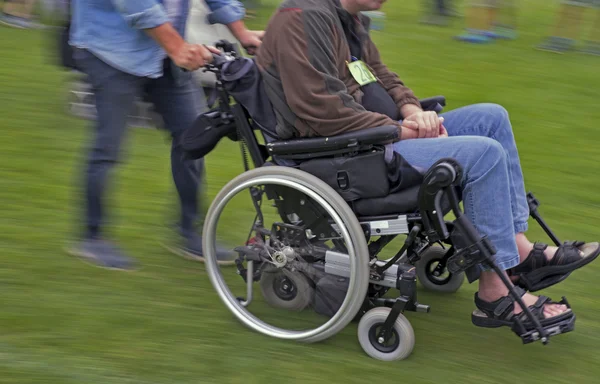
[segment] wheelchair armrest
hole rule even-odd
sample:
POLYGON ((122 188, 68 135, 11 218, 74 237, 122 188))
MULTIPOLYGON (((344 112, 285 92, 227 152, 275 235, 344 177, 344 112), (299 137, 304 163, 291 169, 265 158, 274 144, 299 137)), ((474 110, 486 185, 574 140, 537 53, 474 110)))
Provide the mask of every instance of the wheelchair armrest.
POLYGON ((266 145, 269 154, 290 159, 294 158, 298 159, 322 156, 327 152, 332 152, 336 153, 339 151, 343 152, 377 144, 382 144, 393 141, 399 137, 398 127, 394 126, 381 126, 373 128, 350 132, 333 136, 274 141, 266 145))
POLYGON ((446 100, 444 96, 436 96, 432 97, 426 98, 419 100, 421 105, 421 108, 425 111, 435 111, 439 113, 443 108, 446 104, 446 100))

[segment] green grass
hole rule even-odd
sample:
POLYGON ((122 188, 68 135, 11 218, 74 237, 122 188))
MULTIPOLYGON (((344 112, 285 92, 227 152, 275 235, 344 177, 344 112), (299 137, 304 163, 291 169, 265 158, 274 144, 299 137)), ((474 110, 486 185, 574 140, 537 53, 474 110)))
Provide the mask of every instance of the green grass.
MULTIPOLYGON (((357 343, 355 323, 328 341, 312 345, 300 345, 268 338, 242 327, 216 297, 202 265, 184 261, 166 252, 159 244, 165 235, 164 225, 176 207, 169 171, 169 147, 164 134, 153 130, 130 129, 121 165, 114 175, 111 198, 112 236, 145 267, 137 273, 112 272, 94 268, 66 255, 62 248, 78 228, 80 170, 88 135, 88 123, 65 115, 65 74, 52 65, 46 32, 16 30, 0 27, 0 280, 0 383, 339 383, 361 383, 380 380, 414 383, 595 383, 600 372, 600 313, 597 263, 573 274, 566 282, 545 292, 556 299, 566 294, 578 316, 576 332, 553 339, 549 346, 538 344, 523 346, 511 331, 476 329, 470 322, 475 286, 465 285, 457 294, 447 296, 420 291, 420 301, 433 306, 430 314, 408 314, 418 339, 413 355, 405 362, 381 363, 365 356, 357 343)), ((599 159, 598 149, 600 112, 596 106, 600 87, 600 59, 579 54, 555 55, 531 49, 545 34, 553 18, 554 2, 528 1, 521 7, 519 40, 478 47, 451 40, 461 29, 460 20, 448 29, 417 25, 419 10, 417 0, 386 3, 386 31, 374 34, 385 60, 420 97, 446 94, 450 109, 477 102, 502 103, 510 112, 528 187, 542 200, 542 212, 562 239, 600 239, 599 159)), ((225 140, 208 158, 208 198, 212 198, 227 181, 242 171, 238 147, 225 140)), ((541 230, 532 223, 531 239, 546 240, 541 230)), ((253 26, 262 27, 265 15, 252 21, 253 26)), ((238 225, 240 232, 247 232, 247 225, 238 225)))

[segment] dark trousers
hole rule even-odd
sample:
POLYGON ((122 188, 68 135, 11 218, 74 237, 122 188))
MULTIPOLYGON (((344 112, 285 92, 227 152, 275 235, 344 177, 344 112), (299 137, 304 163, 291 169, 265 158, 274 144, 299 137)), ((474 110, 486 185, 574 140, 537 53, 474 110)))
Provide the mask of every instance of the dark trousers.
POLYGON ((76 64, 87 76, 95 96, 97 113, 91 145, 89 149, 85 174, 86 222, 89 236, 98 236, 105 221, 104 196, 109 172, 118 161, 121 147, 127 126, 127 118, 134 105, 135 97, 145 94, 163 119, 165 127, 170 131, 172 139, 171 150, 171 167, 173 179, 179 196, 181 207, 180 225, 185 232, 192 231, 198 215, 198 194, 204 168, 204 159, 194 161, 184 160, 184 154, 178 142, 182 132, 192 124, 205 105, 201 89, 195 87, 190 78, 185 81, 176 81, 166 67, 164 76, 154 79, 140 77, 125 73, 107 64, 86 50, 76 50, 75 55, 76 64))

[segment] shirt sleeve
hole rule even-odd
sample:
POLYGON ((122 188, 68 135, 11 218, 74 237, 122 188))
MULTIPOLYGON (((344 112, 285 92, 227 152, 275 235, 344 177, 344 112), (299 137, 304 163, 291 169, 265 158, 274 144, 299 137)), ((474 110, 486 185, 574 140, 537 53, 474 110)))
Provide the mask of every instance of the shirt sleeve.
POLYGON ((283 87, 285 98, 290 109, 300 120, 297 124, 303 125, 318 136, 329 136, 351 131, 387 125, 395 125, 400 129, 400 124, 385 115, 368 111, 348 93, 345 83, 341 80, 338 65, 341 59, 337 57, 340 39, 329 14, 318 10, 303 10, 290 9, 280 11, 271 22, 269 35, 261 48, 267 44, 267 60, 274 63, 283 87))
POLYGON ((137 29, 148 29, 157 27, 170 21, 162 4, 154 0, 137 0, 133 1, 123 0, 111 0, 117 11, 121 13, 124 18, 131 27, 137 29))
POLYGON ((210 8, 211 12, 208 16, 208 22, 211 24, 229 24, 243 19, 245 15, 245 9, 242 3, 237 0, 205 0, 206 4, 210 8))

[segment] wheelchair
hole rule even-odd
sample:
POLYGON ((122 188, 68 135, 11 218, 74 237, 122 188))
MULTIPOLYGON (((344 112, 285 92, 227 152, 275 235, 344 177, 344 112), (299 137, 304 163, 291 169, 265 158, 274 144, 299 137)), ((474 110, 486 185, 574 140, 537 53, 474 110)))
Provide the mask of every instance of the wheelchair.
MULTIPOLYGON (((392 193, 384 186, 377 190, 372 180, 386 178, 385 145, 397 138, 398 130, 394 127, 380 127, 328 137, 279 140, 274 127, 265 127, 247 106, 256 102, 251 96, 246 104, 232 96, 234 78, 223 74, 226 64, 239 61, 241 67, 254 65, 252 60, 238 57, 228 43, 222 41, 215 45, 223 51, 206 69, 217 75, 218 106, 200 116, 184 147, 192 157, 205 156, 224 136, 240 143, 245 171, 228 182, 216 195, 205 216, 202 236, 207 274, 220 299, 242 324, 255 331, 274 338, 309 343, 323 341, 340 332, 352 322, 357 322, 358 341, 366 354, 375 359, 386 361, 401 360, 410 356, 415 345, 414 331, 404 311, 428 313, 431 308, 417 300, 417 280, 426 289, 444 293, 457 292, 466 278, 471 282, 477 279, 481 263, 496 271, 530 320, 529 327, 519 321, 512 329, 525 344, 540 340, 546 344, 551 336, 573 331, 575 316, 556 324, 544 326, 530 311, 494 262, 495 249, 485 236, 480 235, 460 209, 462 166, 452 159, 441 159, 410 185, 392 193), (235 267, 228 269, 217 260, 217 228, 227 205, 244 189, 243 202, 251 202, 249 229, 244 227, 244 239, 235 246, 235 267), (406 236, 400 249, 387 259, 381 256, 383 250, 398 236, 406 236), (261 320, 275 309, 285 312, 282 325, 261 320), (316 318, 324 323, 297 330, 303 322, 313 323, 316 318), (200 137, 203 146, 200 153, 191 141, 200 137), (226 279, 227 270, 231 271, 235 282, 230 286, 226 279), (250 312, 252 305, 258 305, 257 313, 250 312), (234 286, 242 290, 242 294, 233 293, 234 286)), ((537 212, 539 202, 529 193, 530 212, 556 244, 561 243, 537 212)), ((420 100, 424 109, 439 111, 446 104, 443 96, 420 100)), ((232 219, 236 233, 241 231, 241 209, 235 204, 232 219)))

